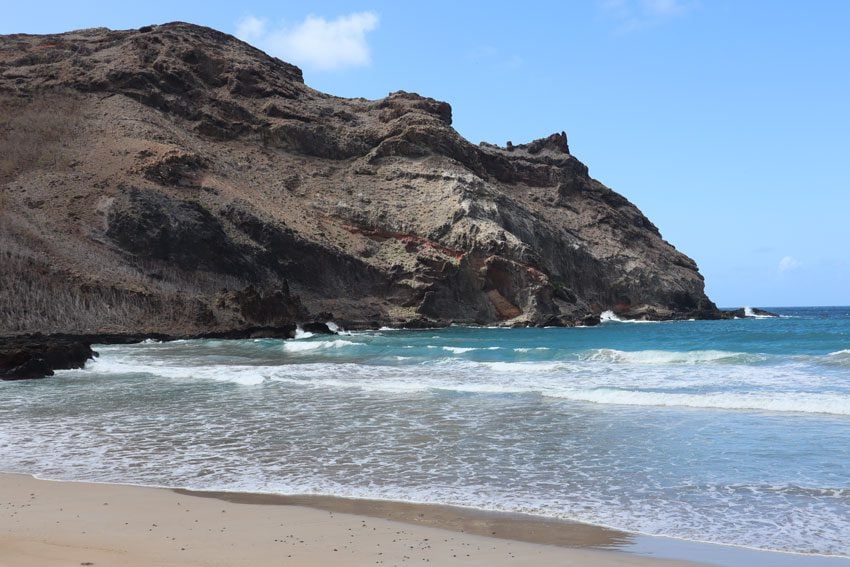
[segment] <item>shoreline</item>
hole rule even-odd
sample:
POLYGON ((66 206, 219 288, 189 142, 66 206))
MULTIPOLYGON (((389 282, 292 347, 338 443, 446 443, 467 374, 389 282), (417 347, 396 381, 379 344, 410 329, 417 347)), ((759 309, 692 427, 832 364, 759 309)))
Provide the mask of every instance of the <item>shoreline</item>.
MULTIPOLYGON (((88 362, 99 355, 91 349, 93 345, 135 344, 151 340, 163 342, 210 339, 235 340, 269 338, 287 340, 297 338, 297 331, 302 329, 315 334, 337 335, 336 324, 331 321, 324 322, 307 320, 307 322, 273 326, 252 326, 243 328, 196 333, 140 333, 136 332, 74 333, 65 332, 49 333, 23 333, 11 335, 0 335, 0 381, 41 379, 53 376, 56 370, 84 368, 88 362)), ((568 328, 594 327, 603 323, 605 314, 610 313, 610 320, 621 322, 660 322, 706 320, 723 320, 749 318, 772 318, 778 315, 759 309, 742 308, 734 311, 718 310, 702 317, 619 318, 611 310, 598 315, 590 315, 567 324, 558 324, 553 327, 568 328)), ((446 328, 456 325, 449 321, 437 321, 409 320, 396 327, 388 327, 394 330, 428 330, 446 328)), ((377 321, 343 321, 343 326, 351 331, 379 330, 386 327, 377 321)), ((551 327, 550 322, 533 324, 526 323, 505 325, 501 328, 551 327)), ((471 328, 479 328, 474 324, 463 324, 471 328)))
POLYGON ((107 564, 112 565, 262 565, 278 561, 283 546, 288 564, 296 565, 405 563, 411 561, 464 565, 515 565, 521 563, 606 566, 629 565, 652 567, 701 565, 801 567, 805 565, 850 567, 850 558, 778 552, 631 533, 594 525, 516 513, 490 511, 456 506, 314 495, 295 495, 201 490, 65 480, 42 480, 28 474, 0 472, 0 524, 6 528, 0 538, 0 566, 107 564))
MULTIPOLYGON (((653 558, 601 549, 595 536, 606 530, 589 526, 575 533, 575 546, 519 541, 508 531, 503 539, 454 529, 442 517, 451 507, 441 508, 430 523, 410 522, 325 508, 349 507, 352 502, 325 496, 313 503, 311 497, 294 497, 289 503, 269 495, 244 493, 198 493, 175 489, 68 481, 39 480, 27 474, 0 473, 0 522, 5 528, 0 535, 0 566, 120 565, 130 567, 156 565, 180 566, 215 565, 371 565, 380 564, 495 565, 540 564, 655 567, 697 566, 696 562, 653 558)), ((383 511, 396 511, 411 520, 416 519, 406 515, 415 505, 387 502, 383 511)), ((539 524, 525 525, 531 537, 540 537, 539 524)))
POLYGON ((311 508, 333 513, 339 513, 376 518, 493 538, 572 548, 584 548, 615 551, 631 543, 636 534, 597 525, 515 512, 496 511, 455 505, 312 494, 294 495, 263 493, 199 490, 180 488, 167 488, 178 494, 207 498, 238 504, 247 504, 265 506, 297 506, 311 508))

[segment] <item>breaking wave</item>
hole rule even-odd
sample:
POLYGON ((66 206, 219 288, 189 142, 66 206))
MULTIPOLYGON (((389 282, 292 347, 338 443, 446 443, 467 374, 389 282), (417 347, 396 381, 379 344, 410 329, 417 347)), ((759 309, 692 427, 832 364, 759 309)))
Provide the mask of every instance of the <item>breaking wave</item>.
POLYGON ((745 393, 710 393, 700 394, 666 393, 612 389, 598 389, 594 390, 579 390, 558 392, 553 396, 578 401, 583 401, 601 404, 610 404, 634 406, 662 406, 733 410, 753 410, 771 412, 817 414, 850 415, 850 395, 834 394, 797 393, 790 395, 786 392, 771 394, 745 393))
POLYGON ((314 351, 321 349, 327 349, 331 348, 336 349, 340 348, 364 346, 364 344, 341 339, 326 341, 290 341, 284 342, 283 347, 285 351, 294 353, 314 351))
POLYGON ((609 322, 626 323, 659 323, 660 321, 641 320, 635 319, 623 319, 619 317, 611 310, 606 310, 608 311, 603 311, 600 315, 600 321, 603 323, 609 322))
POLYGON ((636 351, 626 351, 604 348, 591 350, 579 355, 580 359, 590 361, 639 364, 691 364, 714 363, 733 363, 742 364, 766 361, 768 356, 762 354, 724 351, 716 350, 678 351, 648 350, 636 351))
POLYGON ((746 317, 758 319, 762 319, 775 318, 770 315, 764 315, 756 314, 751 307, 744 307, 744 313, 746 317))
POLYGON ((483 347, 463 347, 443 346, 442 349, 449 352, 456 354, 463 354, 469 352, 485 350, 493 351, 494 350, 499 350, 502 348, 497 346, 483 347))

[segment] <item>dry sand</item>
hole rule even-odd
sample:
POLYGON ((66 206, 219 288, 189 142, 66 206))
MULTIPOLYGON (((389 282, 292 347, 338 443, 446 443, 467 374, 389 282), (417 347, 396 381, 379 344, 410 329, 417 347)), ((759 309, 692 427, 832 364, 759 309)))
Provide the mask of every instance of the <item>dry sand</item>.
POLYGON ((538 521, 518 516, 480 514, 458 508, 308 497, 281 497, 245 494, 195 493, 133 486, 43 481, 24 475, 0 474, 0 566, 93 566, 374 565, 559 565, 628 566, 683 565, 687 563, 632 556, 617 552, 575 547, 616 545, 626 534, 577 524, 538 521))

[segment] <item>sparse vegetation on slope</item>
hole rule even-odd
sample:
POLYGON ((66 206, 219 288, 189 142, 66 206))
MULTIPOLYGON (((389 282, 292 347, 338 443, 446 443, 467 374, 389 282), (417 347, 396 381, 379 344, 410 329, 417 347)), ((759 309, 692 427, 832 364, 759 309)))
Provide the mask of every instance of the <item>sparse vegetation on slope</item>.
POLYGON ((470 144, 453 129, 450 105, 412 93, 396 92, 381 100, 343 99, 317 92, 304 84, 300 70, 215 30, 181 22, 126 31, 92 29, 47 36, 0 35, 0 335, 27 332, 151 332, 187 334, 285 324, 313 315, 355 325, 438 325, 451 323, 565 325, 593 321, 602 310, 613 310, 623 317, 672 318, 719 316, 694 262, 663 241, 657 228, 628 201, 589 176, 587 168, 570 153, 565 133, 506 147, 470 144))

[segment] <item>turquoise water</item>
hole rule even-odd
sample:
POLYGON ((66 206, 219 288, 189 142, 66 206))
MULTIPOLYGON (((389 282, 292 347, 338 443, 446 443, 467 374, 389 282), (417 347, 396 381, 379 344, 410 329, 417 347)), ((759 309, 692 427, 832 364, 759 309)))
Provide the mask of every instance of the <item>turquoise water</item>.
POLYGON ((384 330, 333 336, 303 336, 297 340, 195 341, 98 346, 101 356, 83 370, 61 372, 52 380, 0 384, 0 469, 54 478, 283 493, 315 493, 455 504, 578 520, 641 533, 777 550, 850 556, 850 308, 778 309, 783 318, 655 323, 606 322, 598 327, 574 329, 448 329, 413 331, 384 330))

